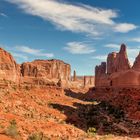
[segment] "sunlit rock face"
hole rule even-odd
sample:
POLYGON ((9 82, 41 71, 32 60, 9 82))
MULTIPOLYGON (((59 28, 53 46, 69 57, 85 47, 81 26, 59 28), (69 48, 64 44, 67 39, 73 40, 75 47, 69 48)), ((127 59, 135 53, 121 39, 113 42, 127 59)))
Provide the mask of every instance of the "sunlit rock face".
POLYGON ((32 62, 23 63, 21 66, 21 73, 23 77, 41 77, 51 79, 59 79, 61 78, 63 80, 70 80, 70 76, 71 68, 69 64, 67 64, 60 60, 56 60, 52 59, 54 60, 36 60, 32 62))
POLYGON ((0 79, 1 81, 5 80, 14 82, 19 83, 20 75, 20 68, 19 66, 15 61, 11 54, 4 50, 5 49, 0 48, 0 79))
POLYGON ((60 60, 57 60, 53 59, 51 60, 36 60, 32 62, 27 62, 22 64, 21 67, 22 82, 24 82, 28 81, 30 83, 34 83, 40 85, 40 84, 44 84, 44 85, 49 83, 50 82, 54 82, 55 84, 60 80, 62 81, 64 85, 66 85, 70 82, 71 76, 71 66, 68 64, 60 60))

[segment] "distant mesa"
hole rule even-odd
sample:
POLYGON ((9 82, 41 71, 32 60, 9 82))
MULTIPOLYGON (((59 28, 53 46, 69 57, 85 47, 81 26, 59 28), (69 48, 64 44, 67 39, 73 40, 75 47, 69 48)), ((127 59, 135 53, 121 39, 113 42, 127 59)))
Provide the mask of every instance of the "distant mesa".
POLYGON ((127 87, 136 86, 140 86, 140 54, 137 56, 135 61, 132 67, 131 68, 130 63, 128 59, 127 53, 127 49, 125 44, 122 44, 119 52, 113 52, 109 54, 108 53, 107 62, 102 62, 101 65, 97 66, 96 65, 95 72, 95 86, 98 87, 127 87))
MULTIPOLYGON (((74 83, 71 77, 71 65, 64 62, 65 61, 55 59, 47 60, 40 60, 40 59, 32 61, 33 62, 26 62, 19 65, 20 64, 17 64, 12 55, 6 51, 4 49, 0 48, 0 86, 4 85, 7 86, 7 83, 14 83, 14 84, 22 86, 22 85, 33 86, 45 86, 49 85, 65 87, 77 87, 77 82, 76 70, 75 73, 75 81, 74 83)), ((87 82, 85 86, 89 86, 89 82, 87 82)), ((87 79, 91 79, 87 77, 86 79, 88 81, 87 79)), ((82 82, 84 83, 84 77, 82 82)), ((92 83, 93 85, 91 86, 94 86, 94 82, 92 83)), ((84 87, 84 84, 80 85, 84 87)))

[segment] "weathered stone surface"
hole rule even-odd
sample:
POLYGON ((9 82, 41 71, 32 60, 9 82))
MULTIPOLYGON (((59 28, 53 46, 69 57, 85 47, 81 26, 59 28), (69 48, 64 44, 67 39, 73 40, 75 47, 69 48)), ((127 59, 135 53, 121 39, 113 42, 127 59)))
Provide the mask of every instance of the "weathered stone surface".
POLYGON ((133 87, 137 86, 136 87, 140 85, 140 72, 134 71, 136 70, 129 69, 131 70, 122 71, 124 72, 113 73, 110 77, 111 82, 113 87, 131 87, 135 86, 133 87))
POLYGON ((106 72, 106 62, 102 62, 101 65, 95 67, 95 74, 98 78, 99 77, 105 74, 106 72))
POLYGON ((19 65, 17 64, 16 63, 14 59, 11 54, 4 50, 5 49, 0 48, 0 80, 12 81, 13 82, 19 83, 20 76, 19 69, 19 65))
POLYGON ((77 80, 76 71, 74 69, 73 76, 73 81, 76 81, 77 80))
POLYGON ((88 87, 93 86, 91 87, 95 86, 95 77, 93 76, 84 76, 84 87, 88 87))
POLYGON ((115 53, 115 52, 109 54, 107 60, 107 73, 110 74, 114 73, 115 72, 119 72, 130 69, 130 65, 127 55, 126 46, 123 44, 122 43, 119 53, 115 53))
POLYGON ((21 73, 23 77, 41 77, 51 79, 60 79, 60 76, 62 80, 70 80, 70 75, 71 69, 70 65, 63 62, 63 61, 52 59, 54 60, 36 60, 32 62, 23 63, 21 66, 21 73))
POLYGON ((115 63, 117 55, 117 53, 115 52, 113 52, 109 54, 107 58, 107 73, 110 74, 116 71, 116 67, 115 63))
POLYGON ((137 56, 133 65, 132 69, 140 71, 140 51, 138 55, 139 56, 137 56))
POLYGON ((36 85, 38 83, 38 85, 42 84, 42 85, 46 83, 49 84, 47 83, 54 81, 52 82, 57 83, 61 78, 61 81, 65 81, 66 84, 68 80, 69 81, 70 81, 71 75, 71 67, 70 65, 63 62, 64 61, 58 60, 53 59, 51 60, 36 60, 32 62, 23 63, 21 66, 21 74, 23 78, 22 79, 23 82, 27 82, 27 77, 29 80, 30 78, 29 83, 33 83, 31 82, 34 81, 36 85), (38 81, 43 81, 41 82, 37 82, 38 81), (36 78, 36 81, 35 80, 36 78))

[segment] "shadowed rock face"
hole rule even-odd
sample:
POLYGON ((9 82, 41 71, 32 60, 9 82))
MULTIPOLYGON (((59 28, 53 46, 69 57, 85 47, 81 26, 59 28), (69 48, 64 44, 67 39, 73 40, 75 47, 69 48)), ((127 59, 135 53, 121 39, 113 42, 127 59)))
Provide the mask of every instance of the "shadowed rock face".
POLYGON ((101 65, 95 67, 95 74, 97 77, 100 76, 104 75, 106 72, 106 62, 102 62, 101 65))
POLYGON ((132 68, 131 69, 130 64, 127 55, 126 46, 123 44, 122 44, 119 52, 118 53, 114 52, 109 54, 107 60, 107 71, 103 71, 103 64, 99 65, 101 66, 96 66, 95 71, 96 75, 95 80, 95 85, 98 87, 127 87, 136 86, 140 86, 140 53, 137 57, 132 68))
POLYGON ((134 65, 133 65, 132 69, 140 71, 140 53, 139 53, 135 60, 134 65))
POLYGON ((17 65, 14 59, 11 54, 10 54, 1 48, 0 49, 0 80, 4 80, 3 79, 14 82, 18 83, 19 82, 20 74, 19 69, 20 71, 19 65, 17 65))

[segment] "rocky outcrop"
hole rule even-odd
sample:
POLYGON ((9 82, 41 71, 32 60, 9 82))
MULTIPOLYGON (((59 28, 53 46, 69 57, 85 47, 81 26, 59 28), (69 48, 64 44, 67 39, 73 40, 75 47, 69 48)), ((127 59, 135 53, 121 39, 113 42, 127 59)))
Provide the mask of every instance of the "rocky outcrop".
POLYGON ((77 80, 76 71, 74 69, 73 76, 73 81, 76 81, 77 80))
MULTIPOLYGON (((76 80, 74 80, 76 81, 72 80, 70 84, 71 86, 69 87, 74 88, 80 88, 78 89, 83 88, 88 88, 96 86, 95 85, 95 76, 76 76, 76 80)), ((71 78, 73 79, 73 77, 71 78)))
POLYGON ((32 80, 36 80, 35 83, 38 84, 36 83, 41 84, 38 81, 40 80, 44 82, 45 83, 40 82, 43 84, 48 83, 50 81, 54 81, 52 82, 56 83, 61 80, 61 81, 65 81, 66 84, 69 80, 70 82, 71 74, 71 69, 70 65, 63 62, 64 61, 58 60, 53 59, 51 60, 36 60, 32 62, 23 63, 21 66, 21 74, 23 78, 22 78, 23 80, 21 81, 25 82, 28 80, 26 80, 27 78, 31 79, 31 82, 28 83, 32 83, 32 80))
POLYGON ((23 63, 21 66, 21 73, 23 77, 41 77, 49 79, 59 79, 61 78, 63 80, 70 80, 70 77, 71 69, 70 65, 63 62, 63 61, 53 59, 51 60, 36 60, 32 62, 23 63))
POLYGON ((115 72, 119 72, 130 69, 130 65, 127 55, 126 46, 123 44, 122 43, 119 53, 114 52, 109 54, 107 60, 107 73, 110 74, 114 73, 115 72))
POLYGON ((105 75, 106 71, 106 62, 102 62, 101 65, 95 67, 95 76, 97 77, 101 77, 99 76, 105 75))
POLYGON ((10 81, 14 82, 19 83, 20 76, 19 69, 20 71, 19 67, 20 68, 18 64, 17 65, 14 59, 11 54, 4 50, 5 49, 0 48, 0 80, 4 82, 5 81, 10 81))
POLYGON ((139 71, 140 71, 140 51, 138 55, 136 58, 133 66, 132 69, 139 71))
POLYGON ((105 69, 102 63, 100 66, 96 66, 95 71, 95 86, 98 87, 127 87, 136 86, 134 87, 140 86, 140 53, 137 57, 132 68, 130 66, 129 61, 127 55, 126 46, 123 44, 122 43, 119 53, 114 52, 109 54, 107 60, 107 72, 104 71, 105 69))
POLYGON ((84 76, 84 87, 94 87, 95 85, 95 77, 93 76, 84 76))

